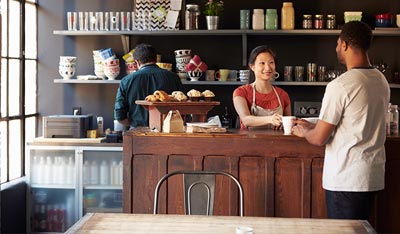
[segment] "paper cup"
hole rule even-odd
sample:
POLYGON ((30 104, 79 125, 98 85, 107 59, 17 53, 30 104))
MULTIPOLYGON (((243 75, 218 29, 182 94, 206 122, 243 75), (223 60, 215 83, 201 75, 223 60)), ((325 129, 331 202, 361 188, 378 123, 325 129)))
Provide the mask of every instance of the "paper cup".
POLYGON ((282 120, 284 131, 284 135, 291 135, 291 130, 293 126, 293 124, 292 120, 297 118, 294 116, 284 116, 283 115, 282 120))

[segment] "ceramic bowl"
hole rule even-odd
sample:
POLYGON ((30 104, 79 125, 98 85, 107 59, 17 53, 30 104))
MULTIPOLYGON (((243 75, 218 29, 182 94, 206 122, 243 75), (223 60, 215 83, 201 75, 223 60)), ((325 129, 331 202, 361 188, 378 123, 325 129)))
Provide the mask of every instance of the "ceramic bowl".
POLYGON ((75 68, 63 69, 60 68, 59 70, 59 74, 64 78, 62 79, 71 79, 75 74, 76 70, 75 68))
POLYGON ((196 71, 188 71, 187 73, 191 81, 198 81, 202 75, 203 73, 204 72, 196 71))

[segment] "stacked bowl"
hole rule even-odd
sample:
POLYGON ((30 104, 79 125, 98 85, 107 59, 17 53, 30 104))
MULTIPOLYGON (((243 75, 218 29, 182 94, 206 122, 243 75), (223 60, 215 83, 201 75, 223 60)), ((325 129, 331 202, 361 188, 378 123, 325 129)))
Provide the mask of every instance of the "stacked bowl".
POLYGON ((77 58, 72 56, 60 56, 59 67, 59 73, 63 78, 64 79, 70 79, 75 75, 76 71, 76 62, 77 58))
POLYGON ((178 50, 174 50, 176 62, 176 71, 178 75, 181 79, 187 79, 188 75, 185 70, 185 66, 190 62, 191 56, 191 50, 189 49, 182 49, 178 50))
POLYGON ((100 56, 100 50, 94 50, 93 52, 94 68, 94 72, 97 78, 105 79, 106 77, 104 73, 104 70, 102 58, 100 56))
POLYGON ((117 78, 120 72, 120 66, 119 59, 116 57, 111 48, 107 48, 109 49, 103 49, 99 51, 99 55, 102 60, 104 74, 109 80, 113 80, 117 78))

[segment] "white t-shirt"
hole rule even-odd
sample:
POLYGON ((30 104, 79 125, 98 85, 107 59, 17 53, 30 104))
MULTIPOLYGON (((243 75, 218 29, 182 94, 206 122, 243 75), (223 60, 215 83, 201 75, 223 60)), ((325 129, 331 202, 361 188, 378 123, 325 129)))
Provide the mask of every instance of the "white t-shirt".
POLYGON ((370 69, 366 68, 362 69, 350 69, 327 85, 323 100, 319 119, 336 126, 335 130, 326 145, 323 173, 323 188, 327 190, 336 191, 375 191, 384 189, 385 159, 385 150, 384 145, 386 137, 385 122, 385 117, 390 97, 390 89, 387 81, 382 73, 376 69, 370 69))

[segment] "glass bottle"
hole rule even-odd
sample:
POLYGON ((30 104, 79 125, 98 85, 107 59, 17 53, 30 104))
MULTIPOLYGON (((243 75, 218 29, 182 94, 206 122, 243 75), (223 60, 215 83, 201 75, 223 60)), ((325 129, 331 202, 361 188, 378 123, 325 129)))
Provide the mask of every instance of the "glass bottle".
POLYGON ((264 13, 263 9, 255 9, 253 10, 252 21, 252 29, 255 30, 263 30, 264 28, 264 13))
POLYGON ((281 29, 294 29, 295 25, 295 15, 294 11, 293 4, 292 2, 283 2, 283 6, 281 10, 281 29))
POLYGON ((228 107, 225 106, 225 110, 223 115, 222 117, 221 124, 223 128, 231 128, 231 117, 229 116, 228 107))
POLYGON ((278 28, 278 21, 277 10, 275 9, 266 9, 265 22, 265 29, 273 30, 278 28))
POLYGON ((304 16, 303 14, 303 18, 302 25, 303 29, 312 29, 313 22, 312 19, 312 15, 309 15, 305 14, 304 16))

